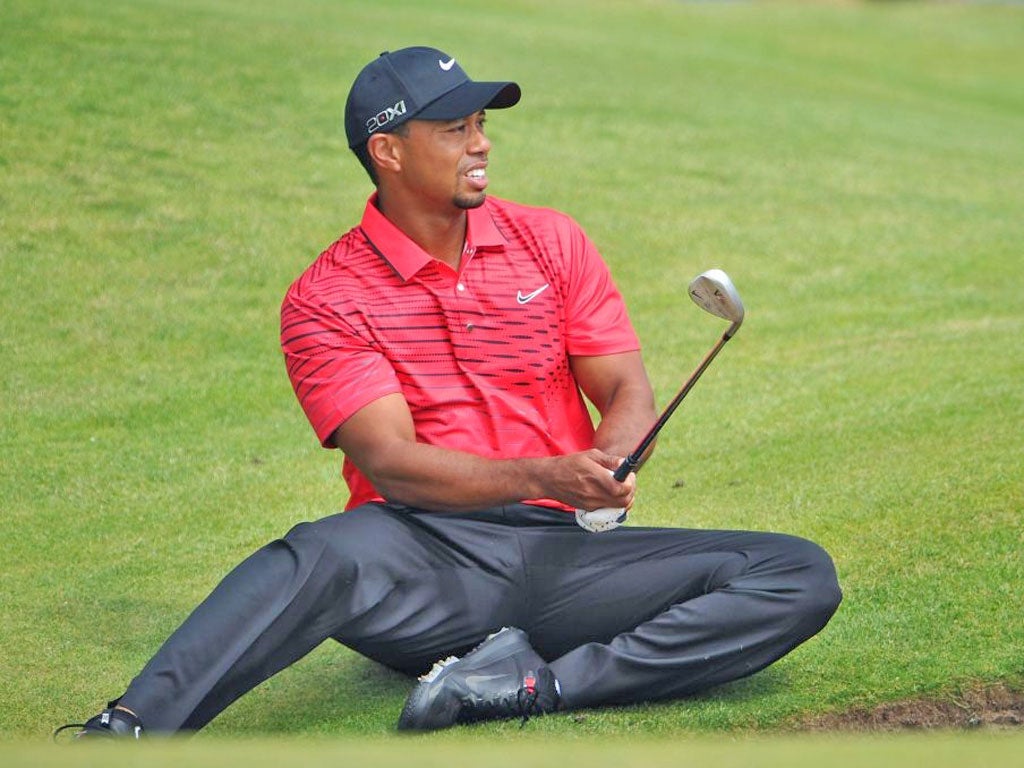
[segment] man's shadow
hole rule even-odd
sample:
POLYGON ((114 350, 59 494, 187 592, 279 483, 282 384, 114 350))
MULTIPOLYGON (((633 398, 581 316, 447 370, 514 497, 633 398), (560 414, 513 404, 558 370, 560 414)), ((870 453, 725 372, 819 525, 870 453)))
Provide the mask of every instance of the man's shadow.
MULTIPOLYGON (((236 736, 317 734, 363 736, 392 734, 406 697, 415 685, 415 679, 376 663, 336 643, 326 642, 307 657, 259 686, 227 709, 204 730, 203 734, 236 736)), ((684 718, 684 713, 695 705, 704 708, 737 708, 750 713, 755 701, 770 697, 790 687, 787 670, 775 665, 750 677, 684 698, 668 701, 609 707, 560 714, 543 726, 544 730, 586 730, 589 722, 600 719, 602 732, 608 728, 607 715, 632 731, 652 717, 661 722, 674 719, 677 711, 680 729, 692 727, 684 718)))

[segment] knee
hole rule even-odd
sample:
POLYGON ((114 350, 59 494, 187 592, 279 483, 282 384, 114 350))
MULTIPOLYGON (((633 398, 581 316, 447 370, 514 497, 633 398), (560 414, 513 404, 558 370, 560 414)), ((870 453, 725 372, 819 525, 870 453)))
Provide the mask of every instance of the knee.
POLYGON ((296 560, 321 559, 329 548, 333 537, 330 524, 330 517, 322 520, 302 522, 295 525, 282 537, 270 545, 286 549, 296 560))
POLYGON ((842 593, 834 563, 830 555, 819 544, 803 539, 797 539, 797 557, 799 562, 800 584, 800 608, 803 620, 809 625, 814 625, 813 630, 815 632, 822 628, 836 612, 842 600, 842 593))
POLYGON ((321 549, 352 545, 357 548, 365 547, 374 534, 372 523, 374 518, 366 514, 363 508, 356 508, 351 511, 333 514, 316 520, 298 523, 285 534, 283 541, 296 547, 321 549))
POLYGON ((369 506, 364 506, 313 521, 296 524, 280 541, 299 559, 312 559, 337 567, 359 571, 374 564, 389 559, 385 556, 393 553, 396 542, 401 540, 401 530, 393 515, 385 510, 369 506))
POLYGON ((358 615, 378 604, 395 586, 395 562, 402 562, 391 556, 386 515, 364 514, 361 507, 350 511, 296 525, 274 544, 287 550, 295 564, 294 569, 299 577, 308 581, 319 598, 334 605, 334 614, 358 615))

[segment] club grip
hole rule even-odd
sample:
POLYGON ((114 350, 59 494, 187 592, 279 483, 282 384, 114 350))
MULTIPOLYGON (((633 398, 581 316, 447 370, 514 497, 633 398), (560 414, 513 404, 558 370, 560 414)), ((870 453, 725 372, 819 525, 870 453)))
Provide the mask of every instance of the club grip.
POLYGON ((637 461, 635 457, 631 455, 626 458, 613 473, 614 479, 619 482, 624 482, 628 475, 636 469, 637 461))

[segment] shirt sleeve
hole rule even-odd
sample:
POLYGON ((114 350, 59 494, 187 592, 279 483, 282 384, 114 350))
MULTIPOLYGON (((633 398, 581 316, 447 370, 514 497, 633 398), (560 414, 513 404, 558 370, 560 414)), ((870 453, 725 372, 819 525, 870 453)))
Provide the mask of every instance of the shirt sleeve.
POLYGON ((288 291, 281 308, 281 344, 290 381, 303 410, 322 445, 329 448, 331 434, 357 411, 380 397, 402 391, 392 367, 372 339, 360 334, 346 303, 330 304, 320 299, 313 288, 299 280, 288 291))
POLYGON ((568 237, 567 348, 569 354, 590 356, 621 353, 640 349, 639 339, 632 325, 622 296, 614 282, 609 269, 593 243, 578 225, 571 221, 568 237))

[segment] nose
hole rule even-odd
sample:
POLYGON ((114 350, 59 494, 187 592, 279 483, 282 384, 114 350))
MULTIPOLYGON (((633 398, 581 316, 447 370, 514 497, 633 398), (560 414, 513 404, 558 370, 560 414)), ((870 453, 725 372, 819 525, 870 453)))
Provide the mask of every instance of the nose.
POLYGON ((490 151, 492 144, 484 132, 482 125, 474 121, 471 128, 471 134, 467 151, 471 154, 486 154, 490 151))

